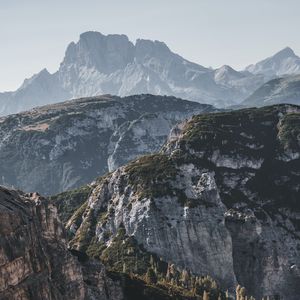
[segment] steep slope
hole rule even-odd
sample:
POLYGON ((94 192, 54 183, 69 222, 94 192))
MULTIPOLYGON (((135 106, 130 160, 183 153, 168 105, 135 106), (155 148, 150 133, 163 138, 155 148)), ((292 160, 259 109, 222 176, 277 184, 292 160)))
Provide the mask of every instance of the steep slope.
POLYGON ((92 299, 114 300, 123 299, 122 290, 119 283, 115 282, 107 276, 104 268, 99 262, 90 260, 82 263, 68 251, 63 227, 58 220, 56 208, 46 200, 36 194, 26 194, 0 187, 0 299, 5 300, 20 299, 24 300, 71 299, 77 300, 92 299))
POLYGON ((73 98, 96 96, 104 94, 123 96, 145 93, 174 96, 203 103, 211 104, 224 107, 242 101, 264 82, 262 76, 258 76, 245 72, 240 73, 231 69, 236 75, 229 82, 221 76, 215 77, 215 72, 220 73, 220 71, 216 71, 191 62, 174 53, 162 42, 138 39, 134 44, 124 35, 103 35, 98 32, 84 32, 77 43, 72 42, 67 48, 64 58, 57 73, 50 74, 45 70, 25 81, 21 88, 14 92, 0 93, 0 115, 5 115, 22 111, 35 107, 73 98))
MULTIPOLYGON (((196 116, 174 129, 167 143, 160 153, 140 158, 98 180, 83 205, 67 222, 67 228, 73 237, 70 243, 71 248, 98 257, 108 265, 114 263, 107 255, 112 252, 118 257, 114 246, 121 231, 149 252, 155 254, 163 260, 177 265, 199 275, 209 275, 217 279, 223 288, 228 288, 232 291, 237 283, 246 287, 248 291, 258 299, 264 296, 280 297, 280 299, 297 300, 299 295, 300 265, 300 204, 300 146, 299 142, 300 126, 300 106, 282 105, 270 107, 196 116)), ((134 263, 128 263, 133 273, 137 272, 134 263)))
POLYGON ((35 109, 21 114, 0 118, 0 184, 17 187, 25 191, 37 191, 45 195, 53 194, 83 185, 133 159, 141 155, 158 151, 166 139, 172 127, 179 122, 196 114, 213 111, 213 107, 170 97, 146 95, 123 98, 108 96, 81 99, 35 109))
POLYGON ((272 78, 285 75, 291 75, 300 74, 300 59, 294 52, 291 48, 287 47, 280 51, 274 55, 253 65, 247 66, 246 70, 254 74, 264 74, 268 79, 272 78))
MULTIPOLYGON (((107 300, 169 300, 173 299, 182 300, 196 300, 205 293, 210 293, 210 299, 215 300, 219 299, 225 300, 225 293, 218 288, 215 281, 208 277, 202 278, 196 277, 186 271, 182 272, 178 271, 174 265, 168 265, 145 251, 124 237, 120 231, 114 242, 115 249, 126 261, 134 255, 136 262, 138 257, 133 251, 139 249, 139 255, 143 255, 139 266, 139 270, 148 264, 151 268, 155 264, 155 271, 149 267, 146 277, 140 277, 128 272, 123 267, 121 272, 117 270, 108 272, 100 262, 82 253, 72 250, 68 252, 64 229, 59 221, 56 208, 52 203, 35 193, 28 194, 18 191, 0 187, 0 300, 60 300, 65 299, 92 300, 96 299, 107 300), (165 270, 169 273, 165 281, 159 281, 159 273, 165 270), (127 245, 131 246, 131 253, 128 249, 127 245)), ((110 252, 105 254, 108 260, 112 261, 118 257, 115 252, 110 252)))
POLYGON ((297 104, 298 106, 300 103, 300 74, 295 76, 289 76, 282 78, 274 79, 268 82, 263 85, 244 101, 240 104, 247 106, 259 106, 257 107, 268 105, 283 103, 297 104))

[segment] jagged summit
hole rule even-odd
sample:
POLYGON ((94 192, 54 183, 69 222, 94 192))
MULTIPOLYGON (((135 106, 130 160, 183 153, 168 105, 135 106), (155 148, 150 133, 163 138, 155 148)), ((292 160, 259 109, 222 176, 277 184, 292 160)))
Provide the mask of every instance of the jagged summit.
POLYGON ((221 82, 227 82, 231 80, 236 80, 247 77, 246 76, 246 75, 233 69, 233 68, 227 65, 223 65, 222 67, 218 68, 215 72, 215 80, 221 82))
POLYGON ((289 47, 285 47, 285 48, 276 53, 273 57, 274 58, 282 58, 280 59, 284 58, 293 57, 297 57, 297 56, 293 50, 293 49, 289 47))
POLYGON ((53 74, 44 74, 45 79, 40 79, 41 76, 33 76, 30 80, 30 86, 22 85, 22 93, 14 92, 0 93, 0 115, 15 113, 29 109, 39 105, 53 103, 74 98, 95 96, 103 94, 109 94, 123 96, 146 93, 161 95, 168 95, 222 107, 240 102, 252 93, 261 83, 261 78, 256 81, 250 73, 244 81, 240 81, 238 74, 223 83, 223 78, 215 79, 213 70, 187 60, 175 53, 163 42, 143 39, 138 39, 134 42, 130 41, 126 35, 118 34, 105 35, 94 31, 89 31, 81 34, 78 41, 69 43, 64 58, 57 72, 53 74))
POLYGON ((132 62, 134 55, 134 47, 126 35, 104 35, 98 32, 86 32, 81 34, 78 43, 73 42, 68 46, 63 63, 61 65, 59 73, 65 74, 67 68, 74 67, 80 68, 81 66, 87 68, 95 69, 105 74, 111 74, 117 70, 125 67, 128 63, 132 62))
POLYGON ((30 109, 36 106, 59 102, 64 100, 108 94, 120 96, 126 96, 138 94, 146 94, 167 95, 213 105, 222 108, 241 103, 263 84, 271 79, 284 75, 300 73, 300 58, 296 56, 292 49, 288 47, 271 57, 247 68, 246 71, 239 72, 227 65, 215 70, 192 62, 175 53, 163 42, 155 40, 139 39, 132 43, 125 34, 111 34, 107 35, 94 31, 89 31, 81 34, 78 41, 69 43, 64 58, 58 70, 53 74, 43 71, 24 82, 20 89, 14 92, 0 93, 0 115, 5 115, 30 109))
POLYGON ((261 74, 265 75, 269 79, 275 78, 277 76, 289 75, 294 74, 300 74, 300 59, 294 52, 290 47, 286 47, 272 56, 253 65, 247 66, 246 70, 254 74, 261 74))

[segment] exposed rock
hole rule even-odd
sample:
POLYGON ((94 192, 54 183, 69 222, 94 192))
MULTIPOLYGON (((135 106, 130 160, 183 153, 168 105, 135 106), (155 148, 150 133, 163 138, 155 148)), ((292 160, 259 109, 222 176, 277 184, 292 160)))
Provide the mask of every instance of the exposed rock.
POLYGON ((28 192, 37 191, 45 195, 53 194, 81 186, 110 171, 141 155, 157 151, 165 141, 171 128, 179 122, 196 114, 215 110, 212 106, 186 101, 172 97, 146 95, 122 98, 111 96, 106 96, 80 99, 39 108, 20 114, 0 118, 0 184, 16 187, 28 192))
POLYGON ((239 103, 266 81, 262 75, 255 75, 248 72, 238 72, 230 68, 230 72, 222 70, 215 70, 193 63, 174 53, 163 42, 138 39, 134 45, 125 35, 104 35, 98 32, 86 32, 81 34, 78 42, 73 42, 68 46, 63 60, 58 71, 52 74, 45 70, 24 81, 23 85, 15 92, 0 93, 0 116, 24 111, 37 106, 55 103, 73 98, 97 96, 104 94, 111 94, 121 96, 126 96, 144 93, 148 93, 160 95, 169 95, 222 107, 239 103))
POLYGON ((99 180, 85 203, 68 221, 67 228, 75 235, 70 243, 71 248, 81 251, 86 251, 100 243, 108 251, 120 228, 124 228, 127 235, 135 238, 146 250, 156 254, 167 262, 175 263, 179 267, 186 268, 199 275, 209 275, 218 280, 223 288, 229 288, 233 293, 237 282, 243 286, 258 299, 264 296, 279 296, 283 299, 297 300, 299 295, 300 235, 299 223, 300 219, 300 163, 299 159, 300 145, 300 110, 298 106, 283 105, 270 107, 196 116, 173 130, 169 141, 158 154, 142 157, 134 161, 99 180))
POLYGON ((80 263, 77 258, 68 251, 63 227, 57 217, 57 210, 51 203, 37 194, 25 194, 21 192, 0 187, 0 299, 6 300, 19 299, 25 300, 52 299, 114 299, 123 299, 122 291, 120 285, 109 278, 103 266, 98 262, 90 260, 80 263))

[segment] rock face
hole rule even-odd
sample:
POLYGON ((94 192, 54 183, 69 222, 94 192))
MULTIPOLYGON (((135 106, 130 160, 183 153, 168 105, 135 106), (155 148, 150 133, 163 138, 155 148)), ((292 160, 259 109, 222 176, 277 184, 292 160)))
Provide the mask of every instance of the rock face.
POLYGON ((70 243, 71 248, 83 252, 100 244, 109 251, 117 232, 122 228, 149 252, 156 254, 165 261, 190 270, 199 275, 210 275, 218 280, 225 289, 229 287, 232 292, 237 283, 245 286, 248 291, 258 299, 264 296, 279 296, 283 299, 295 300, 299 299, 300 261, 300 139, 300 106, 282 105, 257 109, 252 109, 197 116, 175 128, 160 153, 142 157, 134 161, 97 181, 85 203, 67 223, 67 228, 74 236, 70 243))
POLYGON ((0 299, 4 300, 59 299, 101 299, 110 300, 123 299, 122 291, 119 285, 108 278, 103 267, 99 262, 91 261, 80 263, 77 258, 68 251, 63 228, 57 218, 56 208, 50 203, 36 194, 26 194, 0 187, 0 299))
POLYGON ((97 32, 87 32, 80 35, 80 40, 76 43, 72 42, 67 48, 64 58, 58 71, 51 75, 46 69, 24 81, 23 85, 15 92, 0 93, 0 116, 20 112, 37 106, 55 103, 73 98, 96 96, 104 94, 123 96, 145 93, 161 95, 170 95, 199 102, 223 107, 241 102, 262 84, 265 82, 263 76, 244 72, 237 72, 230 68, 230 72, 223 68, 215 70, 193 63, 172 52, 163 42, 138 39, 135 44, 128 40, 126 35, 103 35, 97 32))
POLYGON ((242 105, 249 106, 256 106, 258 107, 268 105, 283 103, 300 104, 300 75, 293 76, 286 76, 288 77, 274 79, 264 84, 249 97, 244 101, 243 100, 242 105))
POLYGON ((172 127, 179 122, 196 114, 213 111, 213 107, 170 97, 146 95, 123 98, 108 96, 81 99, 44 107, 20 114, 0 118, 0 183, 7 186, 13 186, 29 192, 37 191, 45 195, 53 194, 83 185, 90 182, 95 178, 141 155, 157 151, 165 141, 172 127))

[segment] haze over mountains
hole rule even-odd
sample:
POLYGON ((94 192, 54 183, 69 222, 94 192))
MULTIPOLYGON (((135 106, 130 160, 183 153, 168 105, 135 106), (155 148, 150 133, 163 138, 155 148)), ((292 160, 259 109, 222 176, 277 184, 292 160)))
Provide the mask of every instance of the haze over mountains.
POLYGON ((263 74, 267 77, 282 76, 287 75, 300 74, 300 59, 294 52, 291 48, 287 47, 280 51, 273 56, 262 61, 257 63, 258 64, 247 66, 246 70, 254 74, 263 74))
POLYGON ((5 115, 22 111, 38 106, 59 102, 67 99, 105 94, 110 94, 122 96, 145 93, 174 96, 203 103, 211 104, 220 107, 226 107, 238 104, 247 98, 263 84, 269 80, 280 76, 300 73, 300 58, 288 47, 271 57, 247 68, 243 71, 237 71, 226 65, 216 70, 193 63, 174 53, 162 42, 138 39, 134 44, 124 35, 103 35, 98 32, 87 32, 80 35, 78 43, 73 42, 68 46, 63 60, 58 71, 51 75, 46 69, 24 81, 23 85, 15 92, 0 93, 0 115, 5 115))

